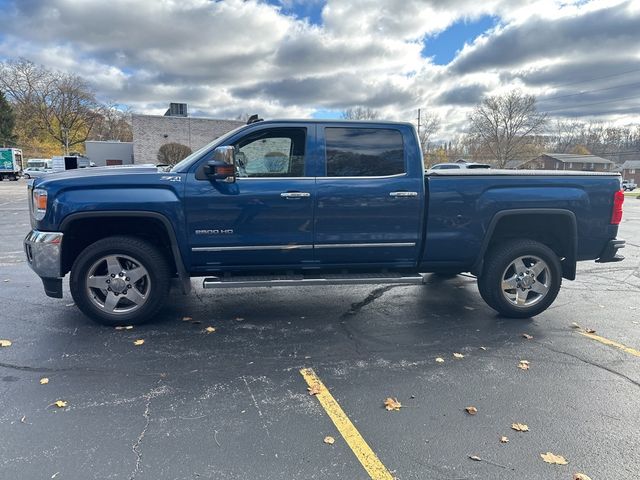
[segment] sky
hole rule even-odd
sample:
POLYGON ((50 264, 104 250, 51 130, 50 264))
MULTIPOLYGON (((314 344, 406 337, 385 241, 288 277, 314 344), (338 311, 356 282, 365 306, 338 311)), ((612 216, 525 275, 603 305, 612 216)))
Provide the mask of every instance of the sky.
POLYGON ((466 130, 468 113, 484 96, 500 94, 516 88, 539 97, 539 109, 557 117, 622 124, 640 123, 640 0, 227 0, 0 0, 3 22, 0 32, 0 60, 23 57, 50 68, 79 74, 90 82, 101 99, 129 106, 137 113, 163 114, 170 102, 187 102, 191 116, 227 118, 256 113, 265 118, 335 118, 346 108, 361 106, 378 110, 384 119, 414 121, 418 108, 441 118, 440 138, 450 138, 466 130))

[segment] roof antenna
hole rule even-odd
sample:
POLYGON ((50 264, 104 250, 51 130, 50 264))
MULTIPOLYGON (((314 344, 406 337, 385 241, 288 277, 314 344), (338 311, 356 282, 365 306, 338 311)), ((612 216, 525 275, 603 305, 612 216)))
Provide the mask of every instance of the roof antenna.
POLYGON ((247 121, 247 125, 258 122, 263 121, 265 120, 261 118, 259 118, 258 114, 254 114, 250 116, 247 121))

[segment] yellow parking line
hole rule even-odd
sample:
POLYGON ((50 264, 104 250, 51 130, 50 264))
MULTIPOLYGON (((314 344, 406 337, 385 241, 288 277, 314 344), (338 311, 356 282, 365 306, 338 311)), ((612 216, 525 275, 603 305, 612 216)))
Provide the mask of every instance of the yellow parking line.
POLYGON ((582 335, 609 346, 612 346, 637 357, 640 357, 640 351, 630 347, 628 347, 620 343, 591 333, 583 332, 578 332, 582 335))
POLYGON ((306 368, 299 371, 309 386, 319 392, 315 395, 320 403, 346 442, 369 475, 374 480, 393 480, 393 477, 369 446, 342 409, 338 403, 311 368, 306 368))

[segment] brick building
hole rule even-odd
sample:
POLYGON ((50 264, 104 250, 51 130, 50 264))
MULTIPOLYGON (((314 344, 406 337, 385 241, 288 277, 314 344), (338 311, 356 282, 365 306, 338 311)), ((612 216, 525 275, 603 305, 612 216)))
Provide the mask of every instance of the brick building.
POLYGON ((244 124, 242 121, 187 117, 186 104, 171 104, 170 108, 164 116, 158 115, 143 115, 133 114, 132 119, 133 145, 133 155, 135 164, 150 163, 158 163, 157 156, 159 148, 164 144, 171 143, 177 143, 185 145, 195 151, 220 136, 244 124))
POLYGON ((566 170, 589 171, 598 171, 602 172, 613 171, 615 167, 615 162, 593 155, 561 154, 557 153, 545 153, 531 160, 522 163, 516 168, 521 169, 566 170))
POLYGON ((626 160, 622 166, 622 171, 621 169, 622 176, 624 180, 633 180, 636 184, 640 184, 640 160, 626 160))

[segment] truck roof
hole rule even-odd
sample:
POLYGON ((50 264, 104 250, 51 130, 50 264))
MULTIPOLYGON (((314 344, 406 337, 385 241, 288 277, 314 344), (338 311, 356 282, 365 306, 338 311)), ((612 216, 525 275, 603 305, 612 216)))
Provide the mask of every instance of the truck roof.
POLYGON ((341 124, 352 124, 375 125, 398 125, 414 127, 413 123, 407 122, 384 120, 360 120, 338 119, 306 119, 296 118, 288 119, 283 119, 262 120, 252 124, 271 124, 294 123, 304 123, 341 124))

